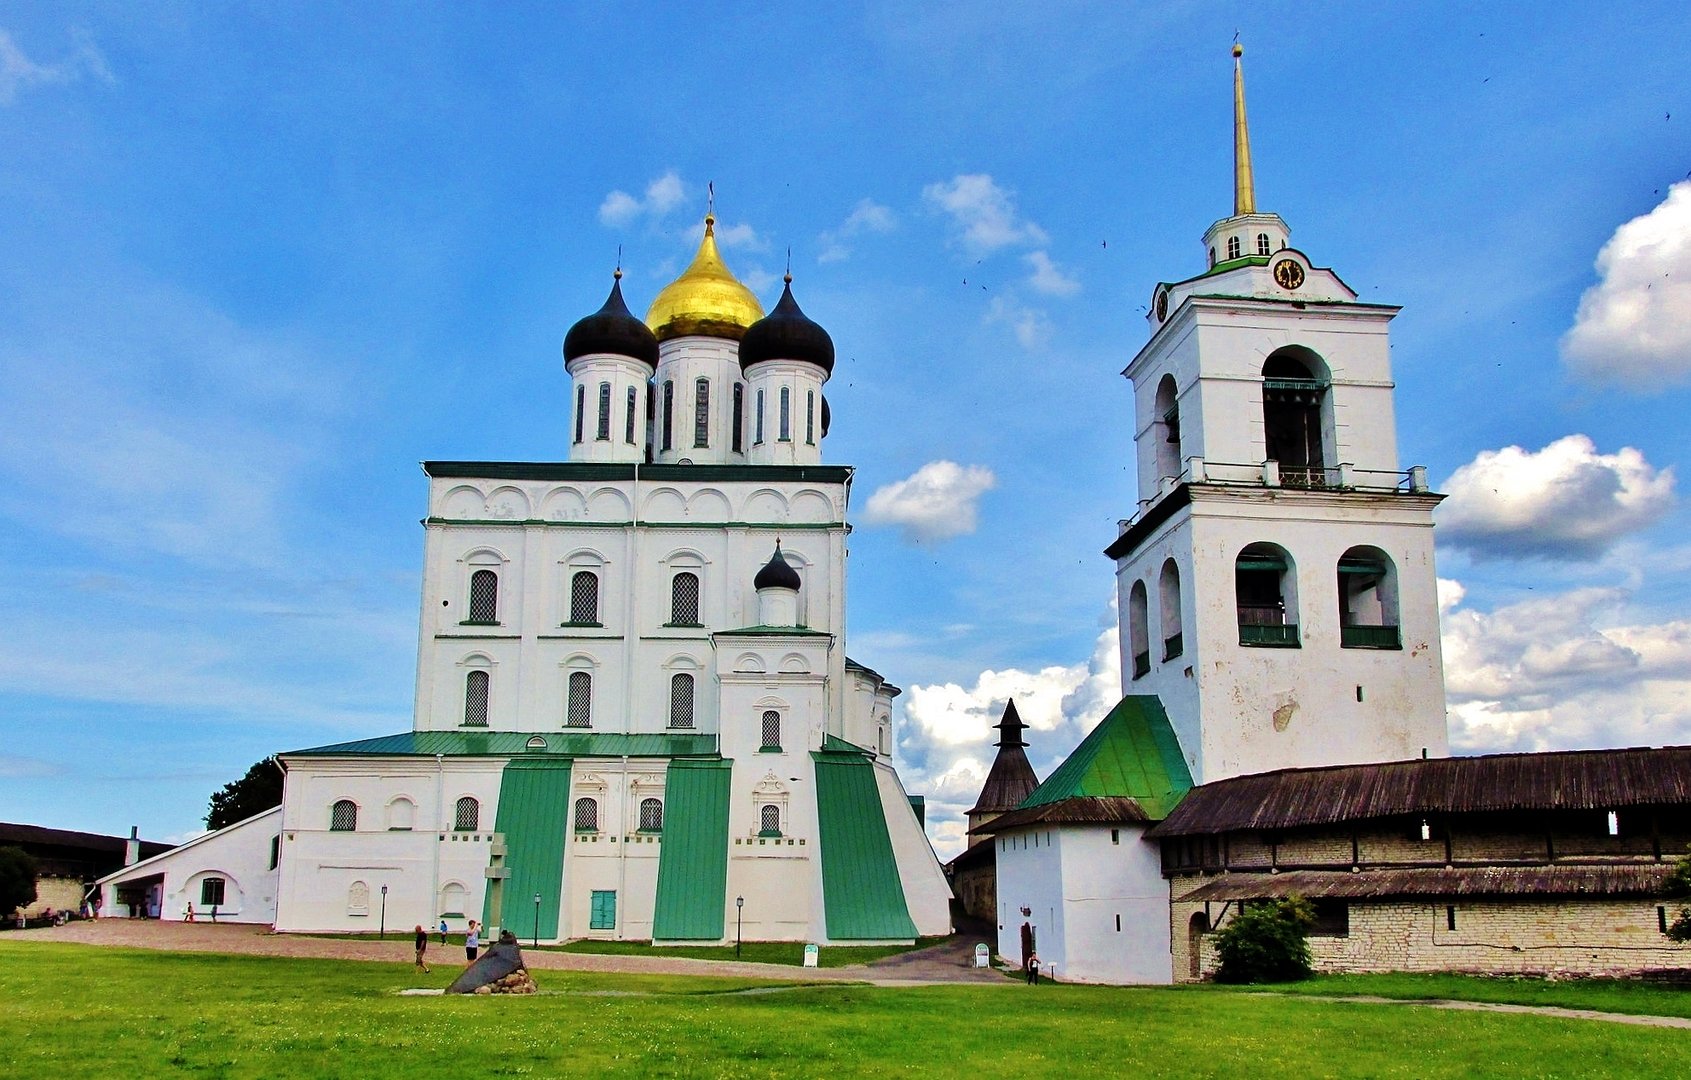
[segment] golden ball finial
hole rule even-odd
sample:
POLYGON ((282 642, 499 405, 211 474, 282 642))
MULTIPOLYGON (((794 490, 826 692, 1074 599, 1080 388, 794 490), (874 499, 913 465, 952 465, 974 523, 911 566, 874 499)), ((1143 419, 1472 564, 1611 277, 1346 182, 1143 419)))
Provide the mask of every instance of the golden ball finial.
POLYGON ((623 272, 619 265, 614 271, 613 278, 619 282, 623 276, 623 272))
POLYGON ((1242 44, 1235 42, 1232 47, 1232 55, 1235 59, 1242 57, 1243 51, 1242 44))

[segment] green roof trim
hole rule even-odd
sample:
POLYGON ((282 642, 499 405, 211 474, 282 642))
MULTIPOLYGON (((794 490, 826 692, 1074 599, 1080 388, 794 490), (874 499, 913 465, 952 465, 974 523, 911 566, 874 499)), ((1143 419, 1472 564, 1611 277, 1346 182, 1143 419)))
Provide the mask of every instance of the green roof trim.
POLYGON ((725 917, 731 760, 677 760, 668 767, 665 786, 664 827, 659 863, 652 937, 661 941, 717 941, 725 937, 725 917))
POLYGON ((413 731, 286 752, 279 756, 487 756, 544 755, 572 757, 693 757, 717 754, 716 736, 708 734, 577 732, 523 732, 462 730, 413 731), (530 740, 542 739, 546 745, 529 747, 530 740))
POLYGON ((825 733, 822 748, 823 752, 835 752, 866 755, 871 755, 872 751, 833 735, 825 733))
POLYGON ((802 637, 825 638, 833 636, 825 631, 819 631, 804 627, 784 627, 760 625, 713 632, 713 637, 736 636, 763 637, 802 637))
POLYGON ((917 936, 901 885, 873 765, 863 753, 812 752, 816 782, 825 922, 828 937, 835 941, 872 940, 912 940, 917 936))
MULTIPOLYGON (((572 759, 548 757, 512 760, 503 769, 495 830, 504 835, 507 848, 505 864, 510 874, 503 887, 502 929, 510 929, 524 937, 557 938, 563 886, 563 870, 566 838, 570 833, 572 759), (530 898, 537 894, 542 898, 537 909, 531 910, 530 898)), ((483 913, 483 925, 492 923, 491 892, 483 913)))
POLYGON ((824 465, 655 465, 623 463, 441 461, 423 461, 423 470, 429 477, 442 478, 560 481, 611 481, 640 479, 661 482, 717 482, 728 481, 850 483, 853 471, 851 466, 824 465))
POLYGON ((1193 786, 1191 775, 1169 720, 1157 695, 1126 695, 1055 771, 1019 805, 1018 809, 1040 806, 1073 797, 1128 797, 1136 800, 1151 820, 1163 820, 1193 786))

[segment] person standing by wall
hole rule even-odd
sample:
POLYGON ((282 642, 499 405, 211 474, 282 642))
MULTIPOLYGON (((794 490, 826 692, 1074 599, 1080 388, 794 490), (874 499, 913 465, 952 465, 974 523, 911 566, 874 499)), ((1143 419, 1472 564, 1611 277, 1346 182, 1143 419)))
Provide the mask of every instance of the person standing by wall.
POLYGON ((473 963, 477 958, 479 944, 478 925, 475 920, 470 920, 465 940, 467 959, 473 963))
POLYGON ((425 954, 428 943, 427 931, 418 923, 415 928, 415 964, 417 970, 427 974, 430 970, 425 962, 425 954))

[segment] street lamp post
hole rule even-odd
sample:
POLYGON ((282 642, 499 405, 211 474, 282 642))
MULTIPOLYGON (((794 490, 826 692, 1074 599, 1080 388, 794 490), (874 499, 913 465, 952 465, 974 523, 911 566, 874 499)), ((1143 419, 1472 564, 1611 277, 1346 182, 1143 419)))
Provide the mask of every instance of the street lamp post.
POLYGON ((541 893, 536 892, 534 896, 535 909, 534 926, 532 941, 534 947, 538 947, 538 922, 540 914, 540 907, 542 899, 541 893))
POLYGON ((744 896, 736 896, 736 959, 739 959, 741 954, 741 943, 742 935, 744 896))
POLYGON ((385 884, 380 887, 381 899, 381 913, 380 920, 379 937, 385 938, 385 905, 389 887, 385 884))

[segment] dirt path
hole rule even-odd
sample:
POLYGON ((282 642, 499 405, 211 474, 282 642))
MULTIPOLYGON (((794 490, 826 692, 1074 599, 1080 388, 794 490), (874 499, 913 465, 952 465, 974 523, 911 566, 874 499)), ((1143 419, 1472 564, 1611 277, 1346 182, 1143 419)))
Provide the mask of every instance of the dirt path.
POLYGON ((1561 1007, 1482 1002, 1447 999, 1404 999, 1362 995, 1327 996, 1321 995, 1285 994, 1275 996, 1315 1001, 1412 1006, 1452 1010, 1524 1014, 1567 1019, 1591 1020, 1660 1028, 1691 1029, 1691 1019, 1681 1017, 1617 1013, 1561 1007))
MULTIPOLYGON (((412 957, 410 932, 398 932, 386 941, 270 933, 266 927, 240 924, 181 923, 150 920, 102 919, 56 927, 7 932, 5 940, 43 941, 176 951, 397 962, 409 962, 412 957)), ((992 971, 977 971, 958 962, 950 943, 894 958, 904 963, 806 969, 786 965, 655 956, 596 955, 530 950, 523 955, 530 968, 610 973, 743 977, 812 982, 852 982, 891 986, 936 985, 966 982, 1008 983, 992 971)), ((458 945, 441 945, 431 940, 428 957, 432 962, 463 963, 463 953, 458 945)), ((972 950, 972 941, 960 946, 972 950)))

